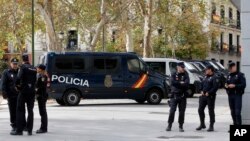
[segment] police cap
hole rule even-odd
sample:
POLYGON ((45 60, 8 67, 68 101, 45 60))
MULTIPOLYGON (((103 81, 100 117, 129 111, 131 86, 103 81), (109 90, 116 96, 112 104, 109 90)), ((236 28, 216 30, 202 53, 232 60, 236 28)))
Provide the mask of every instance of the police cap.
POLYGON ((185 66, 184 62, 179 62, 178 61, 177 66, 184 68, 185 68, 185 66))
POLYGON ((18 64, 19 62, 20 61, 16 58, 12 58, 11 61, 11 63, 18 64))
POLYGON ((25 55, 22 55, 22 59, 24 62, 28 62, 29 60, 29 56, 27 54, 23 54, 25 55))
POLYGON ((228 65, 229 70, 230 69, 235 66, 237 65, 233 62, 230 62, 228 65))
POLYGON ((211 65, 207 65, 206 68, 207 71, 209 69, 214 72, 215 70, 213 66, 211 65))

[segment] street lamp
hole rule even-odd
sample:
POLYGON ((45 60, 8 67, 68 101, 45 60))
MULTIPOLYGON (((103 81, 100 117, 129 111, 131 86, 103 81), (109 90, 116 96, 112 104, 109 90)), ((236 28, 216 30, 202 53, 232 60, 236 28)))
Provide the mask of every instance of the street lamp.
POLYGON ((64 36, 64 32, 60 31, 62 32, 59 32, 58 37, 60 39, 61 45, 62 50, 63 48, 63 42, 64 36))
POLYGON ((34 31, 35 33, 34 28, 34 0, 32 0, 32 63, 34 66, 34 60, 35 56, 34 49, 34 31))

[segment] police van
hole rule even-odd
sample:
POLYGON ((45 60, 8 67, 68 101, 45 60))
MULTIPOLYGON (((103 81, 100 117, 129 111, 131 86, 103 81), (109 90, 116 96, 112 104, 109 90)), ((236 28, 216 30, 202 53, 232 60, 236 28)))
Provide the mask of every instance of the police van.
POLYGON ((73 106, 78 105, 81 99, 132 99, 139 103, 143 103, 146 101, 150 104, 159 104, 163 98, 167 96, 166 89, 167 89, 166 78, 165 76, 150 69, 145 62, 133 53, 120 53, 74 52, 58 53, 50 52, 40 56, 39 63, 46 65, 46 69, 50 76, 51 82, 48 92, 51 98, 56 99, 57 103, 61 105, 66 105, 73 106))

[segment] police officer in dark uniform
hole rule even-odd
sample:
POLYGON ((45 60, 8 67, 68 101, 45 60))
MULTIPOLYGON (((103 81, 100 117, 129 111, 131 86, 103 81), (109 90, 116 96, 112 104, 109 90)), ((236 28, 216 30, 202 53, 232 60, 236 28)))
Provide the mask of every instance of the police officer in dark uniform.
POLYGON ((219 81, 216 76, 214 72, 215 70, 213 66, 209 65, 206 68, 206 75, 203 81, 202 80, 201 94, 202 94, 199 99, 199 106, 198 111, 200 119, 200 125, 196 130, 206 129, 205 120, 205 113, 204 111, 206 106, 208 106, 209 113, 210 119, 210 125, 207 131, 209 132, 214 131, 215 115, 215 110, 214 112, 215 106, 216 93, 219 87, 219 81))
POLYGON ((41 64, 42 65, 38 65, 37 70, 38 75, 37 80, 36 87, 37 99, 39 108, 39 112, 41 117, 41 125, 40 129, 36 131, 37 134, 41 133, 45 133, 47 132, 48 120, 46 108, 46 104, 48 96, 46 89, 47 89, 47 82, 48 80, 45 69, 46 69, 46 66, 41 64))
POLYGON ((246 81, 245 77, 243 73, 237 71, 236 63, 232 62, 230 63, 229 64, 229 75, 227 76, 227 80, 225 86, 228 96, 229 100, 229 104, 231 112, 231 115, 233 120, 233 124, 236 125, 241 125, 242 123, 241 115, 242 103, 242 95, 244 94, 244 90, 246 87, 246 81))
POLYGON ((12 58, 11 61, 10 68, 5 70, 4 70, 2 78, 2 87, 3 97, 6 98, 7 98, 8 102, 9 111, 10 115, 10 120, 11 124, 10 124, 12 128, 12 131, 15 131, 16 127, 16 115, 17 103, 18 91, 16 89, 15 85, 17 77, 18 71, 18 66, 19 60, 16 58, 12 58))
POLYGON ((167 131, 171 131, 172 125, 173 121, 174 123, 175 112, 177 108, 177 105, 179 108, 179 130, 180 132, 184 132, 183 126, 184 122, 185 113, 186 105, 187 103, 186 98, 188 87, 190 83, 189 75, 188 74, 185 70, 185 66, 183 62, 181 62, 177 64, 177 71, 171 75, 171 87, 170 112, 168 122, 168 126, 166 130, 167 131))
POLYGON ((16 86, 20 93, 18 96, 17 109, 17 130, 10 133, 12 135, 21 135, 23 134, 25 117, 25 103, 27 106, 28 114, 27 123, 27 127, 28 135, 32 135, 34 115, 33 114, 34 103, 35 99, 35 94, 36 74, 36 68, 31 65, 30 64, 28 55, 22 55, 23 63, 20 68, 18 73, 17 78, 16 86))

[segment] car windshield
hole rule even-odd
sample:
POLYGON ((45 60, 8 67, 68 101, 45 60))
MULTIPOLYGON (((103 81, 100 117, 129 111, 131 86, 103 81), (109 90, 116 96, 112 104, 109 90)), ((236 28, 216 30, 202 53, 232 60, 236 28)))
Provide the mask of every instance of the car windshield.
POLYGON ((225 69, 225 68, 221 63, 217 62, 215 62, 221 69, 225 69))
POLYGON ((219 67, 212 62, 208 62, 217 70, 220 70, 220 68, 217 68, 219 67))
POLYGON ((197 72, 197 69, 193 67, 190 63, 185 62, 185 67, 191 72, 197 72))

